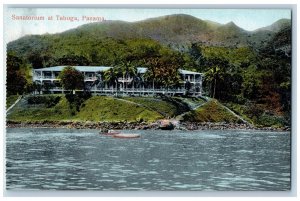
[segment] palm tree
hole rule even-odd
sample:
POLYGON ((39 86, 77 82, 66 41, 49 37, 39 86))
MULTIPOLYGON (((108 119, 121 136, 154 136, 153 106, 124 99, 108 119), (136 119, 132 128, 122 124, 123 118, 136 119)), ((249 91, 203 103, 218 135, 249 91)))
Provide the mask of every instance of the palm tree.
POLYGON ((205 78, 208 83, 210 83, 211 89, 211 94, 212 98, 215 98, 216 93, 217 83, 218 82, 224 79, 225 72, 223 72, 221 67, 217 66, 213 66, 212 68, 205 72, 205 78))
POLYGON ((230 66, 228 60, 222 57, 212 56, 214 57, 208 58, 206 62, 208 66, 212 66, 205 72, 205 81, 209 83, 210 85, 211 90, 211 94, 212 98, 215 98, 217 89, 218 88, 220 87, 219 82, 224 80, 226 76, 226 69, 230 66))
POLYGON ((116 71, 112 68, 110 68, 110 69, 104 72, 104 77, 105 83, 106 81, 109 85, 109 87, 112 87, 112 93, 114 90, 114 85, 117 84, 118 86, 118 77, 116 71))
POLYGON ((102 86, 103 82, 103 74, 101 72, 97 72, 99 73, 96 73, 96 78, 97 82, 96 87, 99 88, 103 88, 103 84, 102 86))
POLYGON ((148 69, 144 76, 145 81, 148 83, 147 85, 152 82, 152 86, 153 94, 154 95, 155 86, 156 76, 155 71, 153 69, 149 68, 148 69))
POLYGON ((139 87, 139 91, 141 91, 142 84, 144 88, 144 79, 143 75, 139 72, 138 71, 133 80, 133 83, 134 81, 133 86, 136 82, 137 84, 138 89, 139 87))
POLYGON ((137 74, 137 68, 129 61, 127 62, 123 62, 119 65, 118 65, 114 68, 120 72, 120 71, 122 72, 118 74, 121 74, 123 78, 123 86, 125 89, 125 91, 128 87, 128 82, 129 78, 133 78, 131 83, 133 88, 134 88, 134 78, 137 74), (125 84, 124 86, 124 82, 125 80, 125 84))
POLYGON ((102 84, 103 82, 101 72, 96 72, 96 75, 95 73, 96 79, 92 82, 94 83, 89 84, 91 85, 87 87, 87 90, 91 90, 95 85, 97 90, 98 89, 100 85, 100 88, 102 88, 102 84))
POLYGON ((137 79, 138 72, 137 68, 135 66, 131 66, 126 70, 128 70, 127 73, 129 77, 132 77, 132 81, 131 83, 133 90, 135 86, 135 82, 136 84, 138 80, 137 81, 138 77, 137 79))

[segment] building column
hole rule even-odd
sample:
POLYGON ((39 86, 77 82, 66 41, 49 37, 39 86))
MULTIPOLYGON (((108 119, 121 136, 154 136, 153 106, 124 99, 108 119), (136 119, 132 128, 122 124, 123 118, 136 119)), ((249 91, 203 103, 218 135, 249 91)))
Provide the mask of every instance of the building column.
MULTIPOLYGON (((52 86, 50 88, 50 94, 51 94, 55 93, 53 91, 53 89, 51 89, 53 86, 53 80, 51 80, 51 84, 52 86)), ((51 72, 51 74, 52 74, 52 73, 51 72)))
POLYGON ((202 97, 202 75, 200 75, 200 94, 202 97))
POLYGON ((183 86, 180 86, 180 92, 182 92, 185 88, 185 74, 181 74, 183 75, 183 86))
POLYGON ((194 76, 194 81, 193 79, 194 85, 194 89, 193 87, 194 95, 195 97, 196 89, 196 85, 195 74, 193 74, 194 76))
POLYGON ((154 79, 152 82, 153 87, 152 85, 153 89, 153 97, 154 95, 154 89, 155 91, 154 84, 154 79))
POLYGON ((43 94, 43 81, 41 81, 41 89, 40 94, 43 94))

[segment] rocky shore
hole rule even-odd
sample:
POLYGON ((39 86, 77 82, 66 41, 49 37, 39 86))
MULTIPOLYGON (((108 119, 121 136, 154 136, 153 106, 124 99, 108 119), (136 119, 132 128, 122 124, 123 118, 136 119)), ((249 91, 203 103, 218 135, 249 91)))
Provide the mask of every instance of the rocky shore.
POLYGON ((248 124, 243 124, 245 123, 240 124, 234 123, 228 123, 220 122, 222 123, 203 122, 184 122, 180 124, 182 127, 187 129, 188 130, 231 130, 237 129, 248 130, 258 130, 277 131, 290 131, 290 127, 283 127, 279 128, 271 127, 256 127, 252 125, 248 124))
MULTIPOLYGON (((90 129, 102 129, 131 130, 135 129, 136 130, 145 130, 150 129, 154 130, 159 129, 159 122, 152 123, 140 122, 92 122, 88 121, 84 122, 62 121, 51 121, 29 122, 25 122, 7 121, 7 128, 55 128, 90 129)), ((195 122, 183 122, 175 126, 175 129, 180 130, 232 130, 236 129, 249 130, 257 130, 280 131, 290 131, 289 127, 278 128, 270 127, 255 127, 251 125, 247 124, 226 123, 220 122, 222 123, 215 123, 207 122, 203 123, 195 122)))

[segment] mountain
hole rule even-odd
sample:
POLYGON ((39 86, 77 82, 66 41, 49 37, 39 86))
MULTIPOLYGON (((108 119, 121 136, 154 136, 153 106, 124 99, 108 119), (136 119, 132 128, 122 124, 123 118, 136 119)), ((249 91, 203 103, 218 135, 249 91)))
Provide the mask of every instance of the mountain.
POLYGON ((83 25, 75 29, 62 33, 62 35, 73 35, 84 34, 91 35, 91 37, 110 37, 118 39, 131 38, 150 38, 158 41, 163 44, 174 46, 190 44, 196 42, 200 42, 209 45, 224 45, 226 46, 239 43, 242 38, 242 45, 246 45, 246 40, 248 32, 238 27, 232 22, 224 25, 208 21, 204 21, 189 15, 178 14, 176 15, 169 15, 131 23, 120 21, 109 21, 97 23, 94 23, 83 25))
POLYGON ((208 39, 210 33, 214 31, 214 27, 208 23, 204 21, 194 17, 187 15, 170 15, 168 16, 164 16, 131 23, 127 22, 119 21, 107 21, 98 23, 94 23, 83 25, 75 29, 62 33, 62 35, 75 35, 79 33, 91 35, 93 37, 110 37, 118 39, 131 38, 150 38, 158 41, 164 44, 170 44, 174 43, 178 44, 185 43, 189 42, 193 40, 200 41, 200 40, 204 41, 208 39))
POLYGON ((264 31, 279 32, 281 29, 291 26, 291 20, 287 19, 281 19, 268 26, 260 28, 254 31, 257 31, 255 32, 260 31, 264 31))
POLYGON ((8 44, 8 51, 12 50, 23 55, 34 47, 37 50, 44 51, 50 48, 55 44, 62 40, 70 44, 77 44, 80 39, 85 38, 91 43, 107 38, 111 38, 119 40, 139 38, 142 39, 151 39, 157 41, 162 44, 171 47, 176 50, 184 51, 194 43, 200 43, 207 46, 239 47, 248 46, 258 48, 265 44, 280 30, 284 27, 291 27, 291 21, 286 19, 282 19, 267 27, 262 28, 255 31, 247 31, 239 27, 232 22, 225 24, 221 24, 210 21, 205 21, 189 15, 180 14, 151 18, 136 22, 114 21, 108 21, 86 24, 70 30, 57 34, 33 35, 23 37, 8 44))
POLYGON ((290 26, 282 26, 282 30, 281 28, 274 36, 271 41, 270 41, 262 48, 262 52, 268 52, 269 55, 271 51, 272 53, 276 55, 275 57, 283 58, 282 55, 286 55, 284 57, 289 60, 290 60, 292 51, 292 40, 291 31, 292 31, 290 26))

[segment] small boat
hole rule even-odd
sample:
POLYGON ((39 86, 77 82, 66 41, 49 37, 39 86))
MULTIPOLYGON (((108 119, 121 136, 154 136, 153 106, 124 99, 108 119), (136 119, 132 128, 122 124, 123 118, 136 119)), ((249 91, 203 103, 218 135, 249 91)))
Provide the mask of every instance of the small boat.
POLYGON ((100 134, 107 135, 111 135, 120 134, 120 132, 119 131, 111 130, 103 130, 105 131, 100 131, 100 134))
POLYGON ((122 133, 118 134, 114 134, 113 137, 116 138, 139 138, 140 136, 140 134, 133 134, 122 133))

